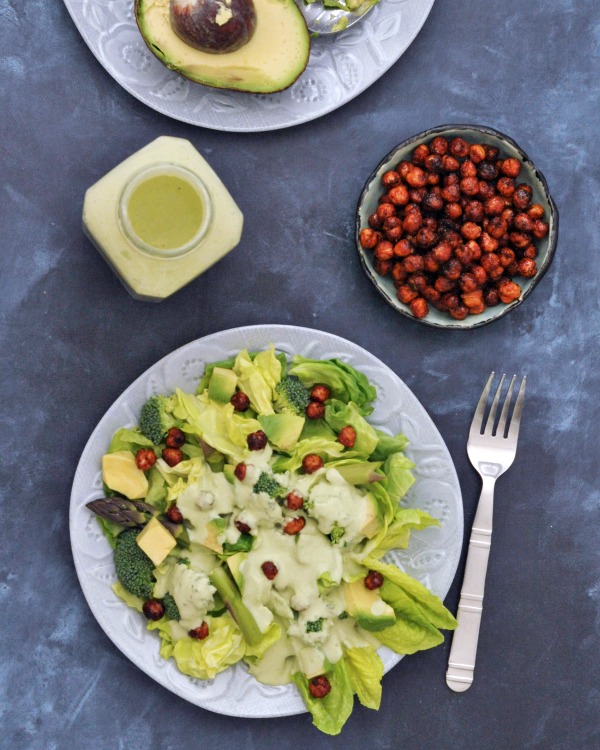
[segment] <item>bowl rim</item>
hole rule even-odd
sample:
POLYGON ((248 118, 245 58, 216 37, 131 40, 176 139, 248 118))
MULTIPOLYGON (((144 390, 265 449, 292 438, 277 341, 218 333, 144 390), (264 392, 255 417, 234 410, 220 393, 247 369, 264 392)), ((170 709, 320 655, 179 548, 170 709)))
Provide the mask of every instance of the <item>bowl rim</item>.
POLYGON ((554 258, 557 246, 559 223, 559 214, 557 206, 550 192, 546 178, 523 149, 518 145, 514 139, 502 132, 489 126, 459 123, 435 126, 406 139, 396 146, 383 157, 368 177, 358 199, 355 222, 355 243, 362 269, 388 305, 401 315, 415 322, 435 328, 457 330, 470 330, 487 325, 500 319, 520 305, 531 293, 546 273, 554 258), (524 164, 528 166, 540 183, 547 201, 552 222, 552 227, 548 237, 548 247, 543 261, 530 285, 517 300, 504 306, 498 313, 484 320, 479 321, 475 320, 467 326, 453 323, 451 318, 445 323, 415 317, 400 301, 394 302, 384 289, 366 261, 366 254, 359 241, 361 227, 360 212, 364 202, 380 169, 395 156, 397 152, 420 141, 427 140, 448 131, 477 131, 509 144, 518 154, 524 164))

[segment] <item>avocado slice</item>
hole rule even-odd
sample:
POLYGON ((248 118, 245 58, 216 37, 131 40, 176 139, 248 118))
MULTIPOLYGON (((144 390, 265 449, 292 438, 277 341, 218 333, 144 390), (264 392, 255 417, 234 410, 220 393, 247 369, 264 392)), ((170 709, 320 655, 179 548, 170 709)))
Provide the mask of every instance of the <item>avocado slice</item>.
POLYGON ((354 618, 359 627, 372 632, 380 631, 394 624, 397 616, 391 606, 384 602, 376 590, 367 589, 362 579, 353 582, 344 584, 344 598, 348 614, 354 618))
POLYGON ((241 565, 247 557, 247 553, 243 552, 239 552, 227 558, 227 564, 234 580, 241 592, 243 592, 244 584, 244 577, 240 570, 241 565))
POLYGON ((304 427, 305 417, 282 413, 269 415, 259 415, 258 420, 269 441, 277 448, 283 451, 288 452, 292 451, 296 445, 304 427))
POLYGON ((333 466, 344 479, 351 485, 359 485, 372 483, 383 480, 385 476, 377 471, 381 466, 381 462, 360 462, 352 464, 333 466))
POLYGON ((255 646, 262 640, 263 636, 253 616, 243 602, 241 595, 236 585, 223 567, 217 566, 209 575, 209 579, 221 597, 225 606, 229 611, 239 626, 246 641, 251 646, 255 646))
POLYGON ((171 25, 169 0, 135 0, 135 17, 142 36, 151 51, 163 64, 195 82, 218 88, 260 93, 273 93, 290 87, 308 65, 310 49, 310 37, 303 15, 293 0, 254 0, 256 27, 251 39, 239 49, 221 54, 215 54, 196 49, 185 42, 176 34, 171 25))
POLYGON ((213 400, 219 403, 228 403, 236 391, 237 381, 237 375, 233 370, 215 367, 212 372, 208 387, 208 397, 213 400))

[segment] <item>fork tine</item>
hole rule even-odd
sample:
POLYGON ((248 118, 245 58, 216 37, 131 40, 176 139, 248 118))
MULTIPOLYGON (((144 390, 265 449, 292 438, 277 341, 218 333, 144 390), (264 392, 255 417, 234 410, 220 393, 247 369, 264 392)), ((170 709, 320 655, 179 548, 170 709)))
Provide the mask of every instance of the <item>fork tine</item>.
POLYGON ((504 437, 506 423, 510 406, 516 375, 513 375, 511 379, 505 399, 498 424, 496 434, 500 436, 504 437))
POLYGON ((513 413, 509 427, 508 436, 507 436, 516 447, 520 425, 520 421, 524 403, 524 398, 527 376, 523 376, 517 396, 513 413))
POLYGON ((498 387, 496 391, 485 427, 485 434, 492 435, 494 426, 495 417, 503 385, 505 378, 505 373, 501 377, 498 387))
POLYGON ((482 424, 488 397, 495 374, 494 370, 490 375, 487 381, 477 405, 475 413, 472 420, 470 431, 470 435, 481 434, 482 424))

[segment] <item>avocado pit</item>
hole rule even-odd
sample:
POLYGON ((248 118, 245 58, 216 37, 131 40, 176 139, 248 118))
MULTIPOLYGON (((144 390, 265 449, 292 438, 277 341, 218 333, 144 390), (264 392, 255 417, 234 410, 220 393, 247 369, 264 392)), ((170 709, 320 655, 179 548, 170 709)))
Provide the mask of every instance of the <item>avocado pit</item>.
POLYGON ((213 54, 222 54, 235 51, 247 44, 253 36, 256 25, 256 14, 253 0, 170 0, 170 21, 174 32, 185 43, 198 50, 213 54))

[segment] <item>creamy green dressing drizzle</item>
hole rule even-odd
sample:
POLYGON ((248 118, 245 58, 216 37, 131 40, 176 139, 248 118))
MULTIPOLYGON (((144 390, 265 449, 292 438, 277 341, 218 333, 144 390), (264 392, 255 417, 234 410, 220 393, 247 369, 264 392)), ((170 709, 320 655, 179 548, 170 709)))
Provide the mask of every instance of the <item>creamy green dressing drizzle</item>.
POLYGON ((255 537, 251 551, 242 553, 237 578, 243 600, 263 633, 275 621, 281 625, 282 636, 250 670, 262 683, 285 684, 298 669, 310 676, 320 674, 342 657, 344 647, 378 646, 376 639, 356 627, 352 620, 338 618, 345 610, 342 582, 352 574, 353 564, 351 554, 355 544, 364 538, 361 529, 372 519, 372 506, 364 492, 347 483, 335 469, 321 470, 311 475, 289 473, 273 475, 284 488, 282 496, 293 490, 303 495, 308 511, 292 511, 266 493, 253 493, 253 487, 263 471, 271 472, 272 448, 268 447, 249 456, 244 480, 230 483, 223 473, 213 473, 205 463, 199 473, 176 496, 177 505, 190 525, 191 550, 181 552, 191 566, 175 564, 157 586, 164 594, 168 589, 176 600, 182 618, 178 626, 172 629, 174 638, 185 636, 186 629, 197 627, 214 605, 214 590, 206 576, 220 561, 207 547, 219 553, 224 543, 235 544, 241 536, 234 521, 246 523, 255 537), (283 531, 286 521, 301 514, 306 520, 306 525, 298 535, 288 535, 283 531), (336 526, 342 526, 346 530, 339 544, 334 544, 327 535, 336 526), (264 562, 274 563, 278 572, 272 581, 261 570, 264 562), (312 626, 322 619, 321 629, 312 626))

